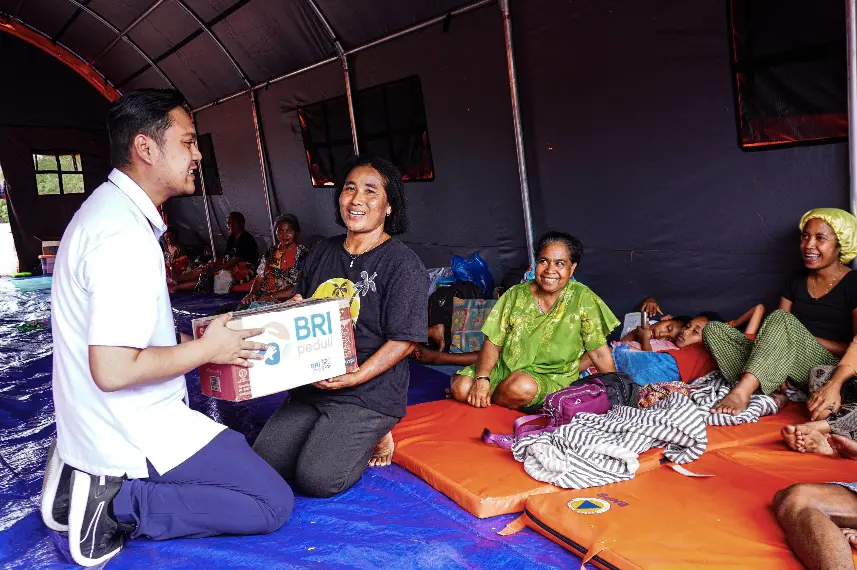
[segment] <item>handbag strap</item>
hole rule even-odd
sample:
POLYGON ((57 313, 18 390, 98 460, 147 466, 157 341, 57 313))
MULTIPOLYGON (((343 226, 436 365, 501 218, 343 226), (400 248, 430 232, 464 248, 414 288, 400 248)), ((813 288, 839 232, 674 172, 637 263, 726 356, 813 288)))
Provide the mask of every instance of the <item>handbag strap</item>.
POLYGON ((509 434, 496 434, 487 428, 483 430, 481 438, 484 443, 495 445, 504 449, 511 449, 514 444, 522 438, 540 431, 550 428, 553 421, 552 417, 546 414, 533 414, 518 418, 513 424, 513 433, 509 434), (534 423, 543 419, 549 420, 547 425, 541 425, 534 423))

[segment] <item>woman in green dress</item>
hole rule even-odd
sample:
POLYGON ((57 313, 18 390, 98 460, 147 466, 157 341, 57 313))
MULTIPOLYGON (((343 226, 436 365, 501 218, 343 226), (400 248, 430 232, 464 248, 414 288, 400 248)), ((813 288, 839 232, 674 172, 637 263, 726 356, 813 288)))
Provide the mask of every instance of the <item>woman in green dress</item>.
POLYGON ((476 363, 461 370, 452 378, 451 391, 454 399, 479 407, 487 407, 492 403, 512 409, 541 405, 546 395, 568 386, 579 378, 579 362, 584 353, 588 353, 599 372, 614 372, 615 368, 606 338, 620 323, 603 301, 587 287, 571 278, 580 261, 583 246, 577 238, 561 232, 549 232, 540 239, 535 249, 536 257, 535 279, 512 287, 498 301, 482 328, 486 340, 476 363))

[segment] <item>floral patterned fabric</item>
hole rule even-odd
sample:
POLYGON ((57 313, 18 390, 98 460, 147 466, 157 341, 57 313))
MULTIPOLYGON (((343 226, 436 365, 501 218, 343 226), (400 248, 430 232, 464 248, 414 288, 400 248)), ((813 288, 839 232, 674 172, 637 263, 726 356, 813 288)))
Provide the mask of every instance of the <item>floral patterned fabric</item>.
POLYGON ((296 245, 284 251, 275 246, 269 247, 261 259, 256 274, 256 279, 261 281, 259 287, 255 292, 248 293, 241 301, 242 305, 249 305, 261 298, 294 286, 297 282, 301 264, 309 250, 304 245, 296 245))
MULTIPOLYGON (((584 352, 595 350, 605 345, 607 336, 621 323, 604 302, 586 286, 574 281, 569 281, 553 308, 547 313, 542 313, 531 290, 531 281, 511 287, 497 302, 481 330, 491 342, 503 349, 497 364, 490 374, 491 392, 514 371, 522 371, 534 378, 539 388, 538 393, 530 405, 540 405, 546 395, 566 387, 579 378, 579 362, 584 352)), ((458 373, 475 378, 475 366, 469 366, 458 373)))
POLYGON ((497 301, 492 299, 465 299, 453 298, 453 310, 451 322, 451 340, 449 352, 454 353, 477 352, 482 348, 484 340, 482 328, 497 301))

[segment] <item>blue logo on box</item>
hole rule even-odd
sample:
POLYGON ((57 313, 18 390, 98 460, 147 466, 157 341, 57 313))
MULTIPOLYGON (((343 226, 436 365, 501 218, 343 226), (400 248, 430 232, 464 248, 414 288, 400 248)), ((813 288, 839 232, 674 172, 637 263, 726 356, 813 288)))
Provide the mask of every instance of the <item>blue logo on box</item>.
POLYGON ((281 353, 279 345, 276 343, 270 343, 266 352, 269 356, 263 361, 267 365, 275 365, 279 364, 281 357, 281 353))

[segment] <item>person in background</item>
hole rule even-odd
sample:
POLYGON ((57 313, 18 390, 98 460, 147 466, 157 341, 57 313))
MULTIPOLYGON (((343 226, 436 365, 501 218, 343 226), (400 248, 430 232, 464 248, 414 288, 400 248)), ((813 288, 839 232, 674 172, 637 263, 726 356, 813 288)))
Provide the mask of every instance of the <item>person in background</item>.
POLYGON ((265 303, 278 303, 289 299, 295 295, 294 288, 298 279, 300 267, 309 250, 299 243, 300 233, 300 225, 297 217, 291 214, 285 214, 278 217, 275 223, 277 244, 270 247, 261 258, 251 290, 241 301, 239 308, 247 308, 254 304, 265 303))
POLYGON ((811 369, 819 365, 836 366, 857 332, 857 275, 845 265, 857 256, 857 219, 846 211, 833 208, 819 208, 806 213, 800 220, 800 249, 806 270, 789 281, 782 293, 778 309, 765 319, 754 341, 725 324, 713 322, 706 326, 703 336, 705 344, 716 360, 720 371, 735 387, 712 411, 736 415, 746 409, 751 395, 757 391, 767 394, 775 393, 789 378, 797 388, 807 388, 811 369))
POLYGON ((177 338, 166 281, 163 256, 158 240, 166 229, 157 208, 171 197, 192 195, 200 158, 194 125, 181 94, 174 90, 145 89, 125 94, 110 106, 107 123, 113 169, 105 182, 87 198, 68 225, 59 248, 52 289, 53 395, 58 437, 49 450, 41 497, 41 515, 48 528, 68 533, 70 554, 82 566, 100 565, 120 551, 126 535, 156 539, 272 533, 286 522, 294 505, 291 489, 248 445, 244 436, 189 408, 184 374, 209 362, 247 367, 267 346, 247 339, 262 333, 259 329, 234 331, 226 327, 230 314, 213 320, 201 339, 177 338))
POLYGON ((245 230, 245 217, 239 212, 231 212, 227 218, 227 228, 229 232, 223 257, 216 261, 212 261, 195 270, 189 271, 178 277, 175 284, 171 284, 171 292, 192 290, 198 293, 210 293, 213 289, 213 279, 215 274, 225 269, 231 273, 233 286, 249 282, 256 274, 256 263, 259 258, 258 246, 253 236, 245 230))
POLYGON ((329 497, 347 490, 357 482, 368 465, 381 466, 390 464, 394 448, 391 430, 405 414, 411 367, 406 359, 416 344, 427 340, 428 273, 419 258, 396 236, 407 232, 408 218, 401 172, 385 158, 357 156, 350 165, 343 185, 336 191, 336 222, 346 228, 348 233, 317 242, 305 260, 296 289, 296 300, 306 297, 348 299, 351 305, 359 370, 290 391, 290 397, 269 419, 254 444, 254 449, 287 480, 294 480, 298 487, 313 497, 329 497))
POLYGON ((579 378, 579 362, 584 353, 588 354, 599 372, 616 371, 606 338, 620 323, 604 302, 587 287, 570 279, 580 262, 583 250, 580 240, 563 232, 548 232, 538 241, 535 251, 536 263, 535 280, 514 286, 503 295, 492 310, 482 330, 486 338, 475 365, 460 370, 451 380, 451 394, 457 400, 479 408, 494 404, 513 409, 540 405, 548 394, 566 387, 579 378))
MULTIPOLYGON (((774 512, 792 550, 808 569, 831 570, 854 570, 853 548, 857 548, 857 483, 849 482, 815 484, 807 483, 793 485, 780 491, 775 495, 773 503, 774 512)), ((857 442, 841 435, 832 435, 830 439, 830 445, 837 455, 846 460, 857 460, 857 442)))
POLYGON ((175 228, 168 227, 162 237, 162 244, 167 271, 167 276, 168 282, 178 276, 183 274, 188 268, 190 264, 190 260, 187 251, 178 239, 178 234, 175 228))

